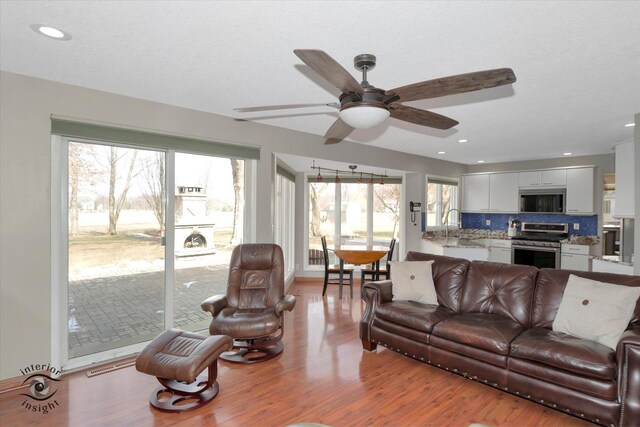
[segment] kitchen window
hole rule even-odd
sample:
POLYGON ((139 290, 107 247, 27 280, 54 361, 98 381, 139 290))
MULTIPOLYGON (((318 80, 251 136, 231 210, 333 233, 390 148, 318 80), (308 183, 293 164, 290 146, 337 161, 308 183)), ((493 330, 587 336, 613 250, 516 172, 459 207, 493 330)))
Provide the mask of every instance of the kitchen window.
POLYGON ((456 227, 458 224, 459 212, 450 210, 458 209, 458 183, 455 181, 431 178, 427 178, 426 193, 426 210, 426 228, 439 228, 444 227, 447 222, 445 216, 449 216, 448 223, 451 226, 456 227))

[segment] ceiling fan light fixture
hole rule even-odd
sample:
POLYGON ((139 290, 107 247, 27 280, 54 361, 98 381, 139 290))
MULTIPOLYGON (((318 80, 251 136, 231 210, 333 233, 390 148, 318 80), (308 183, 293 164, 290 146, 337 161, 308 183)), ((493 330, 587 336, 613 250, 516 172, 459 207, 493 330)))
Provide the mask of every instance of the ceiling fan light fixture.
POLYGON ((342 109, 339 114, 341 119, 350 126, 357 129, 364 129, 371 128, 380 124, 386 120, 390 116, 390 112, 387 108, 367 105, 358 105, 351 107, 342 109))

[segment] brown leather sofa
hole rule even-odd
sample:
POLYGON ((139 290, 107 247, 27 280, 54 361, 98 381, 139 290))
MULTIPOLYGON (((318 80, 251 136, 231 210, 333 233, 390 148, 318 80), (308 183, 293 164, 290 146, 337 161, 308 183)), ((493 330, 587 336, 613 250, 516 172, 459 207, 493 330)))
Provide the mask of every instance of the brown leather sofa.
POLYGON ((406 261, 434 260, 432 267, 439 306, 409 301, 393 301, 392 281, 369 282, 362 285, 366 308, 360 326, 360 336, 364 349, 371 351, 379 344, 407 356, 593 422, 609 426, 623 426, 640 425, 640 301, 636 306, 631 324, 619 341, 616 351, 598 343, 555 332, 551 328, 570 274, 619 285, 640 286, 640 276, 558 270, 459 259, 409 251, 406 261))

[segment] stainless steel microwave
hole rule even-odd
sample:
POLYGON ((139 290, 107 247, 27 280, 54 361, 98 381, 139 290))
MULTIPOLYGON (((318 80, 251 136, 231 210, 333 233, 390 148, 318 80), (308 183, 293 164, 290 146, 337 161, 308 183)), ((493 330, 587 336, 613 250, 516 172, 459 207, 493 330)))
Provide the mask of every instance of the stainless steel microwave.
POLYGON ((519 209, 521 213, 537 213, 560 214, 565 214, 565 208, 566 190, 562 189, 551 189, 549 190, 520 190, 519 195, 520 200, 519 209))

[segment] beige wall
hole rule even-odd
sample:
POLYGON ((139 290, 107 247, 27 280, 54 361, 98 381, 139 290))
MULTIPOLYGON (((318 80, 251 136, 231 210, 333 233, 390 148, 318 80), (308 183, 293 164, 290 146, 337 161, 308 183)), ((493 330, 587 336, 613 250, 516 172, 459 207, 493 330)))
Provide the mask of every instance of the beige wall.
POLYGON ((635 215, 634 226, 634 275, 640 275, 640 113, 635 115, 635 121, 636 125, 634 130, 635 144, 634 148, 635 154, 635 207, 634 211, 635 215))
MULTIPOLYGON (((261 146, 261 157, 256 174, 259 183, 270 182, 273 172, 273 152, 289 153, 320 159, 326 159, 443 176, 458 176, 467 171, 465 165, 448 162, 352 143, 344 143, 337 146, 324 146, 322 137, 249 122, 240 122, 221 116, 28 77, 0 71, 0 361, 0 379, 17 376, 20 368, 35 363, 50 362, 51 334, 51 153, 50 118, 52 114, 134 128, 220 141, 261 146)), ((256 241, 272 241, 272 190, 258 192, 256 199, 256 241)), ((296 236, 296 248, 302 247, 302 236, 296 236)), ((422 194, 408 195, 412 200, 421 198, 422 194)))

